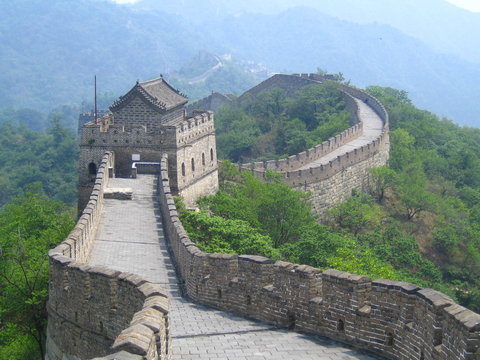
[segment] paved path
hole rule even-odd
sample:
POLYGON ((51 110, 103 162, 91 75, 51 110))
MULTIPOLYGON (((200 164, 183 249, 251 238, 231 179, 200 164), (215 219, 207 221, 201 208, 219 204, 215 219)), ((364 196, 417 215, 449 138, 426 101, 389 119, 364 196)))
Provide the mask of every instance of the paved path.
POLYGON ((133 200, 105 200, 105 206, 89 264, 102 265, 115 269, 136 273, 155 283, 160 284, 171 296, 171 321, 173 360, 199 359, 222 360, 278 359, 287 360, 333 360, 340 359, 351 360, 355 359, 370 360, 374 358, 330 340, 301 334, 242 318, 227 312, 212 309, 191 302, 181 297, 173 266, 166 248, 159 209, 156 205, 154 176, 139 175, 137 179, 110 179, 110 187, 129 187, 133 189, 133 200))
POLYGON ((322 158, 307 164, 297 169, 298 170, 304 170, 322 165, 328 164, 332 160, 333 160, 339 156, 368 144, 381 135, 383 124, 382 120, 375 111, 362 101, 356 98, 354 98, 359 108, 359 117, 363 124, 363 135, 336 149, 322 158))

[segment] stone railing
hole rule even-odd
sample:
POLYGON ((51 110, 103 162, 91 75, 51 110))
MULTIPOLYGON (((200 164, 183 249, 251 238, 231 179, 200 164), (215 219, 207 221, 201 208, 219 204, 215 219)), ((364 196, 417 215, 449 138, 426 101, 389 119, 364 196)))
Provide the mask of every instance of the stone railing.
MULTIPOLYGON (((368 144, 352 150, 331 160, 328 164, 309 168, 308 170, 299 170, 279 172, 283 177, 285 183, 293 187, 307 184, 316 183, 329 178, 348 167, 368 159, 372 156, 388 147, 389 141, 388 132, 383 132, 380 137, 368 144)), ((268 167, 263 170, 253 167, 248 168, 244 165, 240 165, 238 170, 245 171, 249 170, 255 178, 264 179, 266 174, 268 167)), ((334 150, 327 149, 323 156, 334 150)), ((350 140, 344 142, 344 144, 348 143, 350 140)), ((277 171, 275 169, 270 170, 277 171)))
POLYGON ((161 178, 159 182, 160 202, 164 219, 164 226, 180 280, 184 282, 186 292, 192 299, 204 304, 300 331, 321 335, 368 350, 390 359, 461 360, 478 360, 480 351, 480 315, 458 305, 442 293, 429 289, 423 289, 411 284, 387 280, 373 280, 368 277, 332 270, 323 271, 304 265, 298 265, 257 256, 204 253, 190 240, 180 221, 169 186, 165 157, 162 161, 161 178))
POLYGON ((90 199, 77 224, 65 241, 49 252, 50 262, 50 281, 48 306, 48 323, 46 351, 46 360, 74 359, 88 359, 100 356, 107 356, 103 359, 170 359, 169 312, 169 300, 159 286, 148 282, 138 276, 113 270, 103 267, 94 267, 86 264, 95 236, 104 202, 103 194, 108 185, 108 170, 114 164, 113 153, 106 153, 99 167, 94 187, 90 199))

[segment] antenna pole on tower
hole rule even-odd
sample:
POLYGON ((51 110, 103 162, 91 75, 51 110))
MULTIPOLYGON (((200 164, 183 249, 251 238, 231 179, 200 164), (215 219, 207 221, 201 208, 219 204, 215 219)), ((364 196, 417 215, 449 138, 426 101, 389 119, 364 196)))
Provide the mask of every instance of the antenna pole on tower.
POLYGON ((94 77, 94 119, 96 123, 96 121, 98 116, 96 115, 98 114, 97 109, 97 89, 96 78, 96 74, 94 77))

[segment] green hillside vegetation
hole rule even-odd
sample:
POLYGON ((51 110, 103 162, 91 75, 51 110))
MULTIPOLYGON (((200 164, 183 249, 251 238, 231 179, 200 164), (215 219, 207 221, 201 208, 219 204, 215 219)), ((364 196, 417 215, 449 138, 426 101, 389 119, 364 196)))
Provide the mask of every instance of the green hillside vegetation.
POLYGON ((204 51, 201 51, 187 62, 177 71, 172 72, 166 75, 167 80, 174 86, 183 92, 188 95, 190 101, 194 101, 206 97, 214 90, 221 93, 228 94, 239 94, 251 88, 268 77, 267 71, 254 64, 250 64, 227 57, 219 57, 204 51))
POLYGON ((62 126, 59 118, 55 118, 50 124, 46 133, 29 130, 25 125, 15 125, 10 122, 0 124, 0 206, 6 204, 15 196, 23 193, 33 183, 38 182, 46 195, 54 199, 70 204, 76 203, 76 184, 77 176, 75 163, 78 156, 78 146, 73 132, 62 126))
MULTIPOLYGON (((214 196, 203 198, 200 202, 201 212, 180 211, 187 230, 203 250, 245 254, 252 253, 312 265, 323 269, 332 268, 372 276, 412 282, 424 287, 433 287, 453 297, 463 305, 480 312, 480 149, 480 130, 460 127, 414 107, 405 92, 389 88, 372 87, 367 89, 385 104, 390 114, 391 124, 391 165, 371 170, 373 181, 368 193, 357 193, 330 211, 328 221, 320 224, 311 216, 306 196, 283 185, 279 177, 271 173, 268 183, 262 183, 246 173, 238 174, 233 165, 224 164, 221 170, 221 190, 214 196), (252 250, 251 239, 259 246, 252 250)), ((245 131, 252 128, 252 124, 243 128, 230 128, 232 138, 245 138, 245 131)), ((242 152, 235 153, 231 160, 241 159, 251 156, 250 147, 242 152)), ((223 143, 219 141, 219 154, 222 150, 223 143)), ((270 156, 269 152, 263 154, 259 152, 258 156, 270 156)))
POLYGON ((38 182, 22 195, 13 199, 10 203, 0 208, 0 353, 0 359, 44 359, 44 346, 47 317, 46 304, 48 296, 48 251, 59 243, 67 236, 74 224, 73 211, 60 202, 55 201, 42 194, 41 186, 38 182))
POLYGON ((350 113, 346 110, 342 94, 337 83, 333 82, 309 85, 297 91, 293 97, 287 97, 284 91, 280 89, 275 89, 270 92, 262 92, 257 97, 247 96, 240 98, 235 106, 222 108, 216 115, 215 123, 219 158, 226 159, 236 162, 243 162, 286 157, 305 150, 341 132, 350 126, 350 113))

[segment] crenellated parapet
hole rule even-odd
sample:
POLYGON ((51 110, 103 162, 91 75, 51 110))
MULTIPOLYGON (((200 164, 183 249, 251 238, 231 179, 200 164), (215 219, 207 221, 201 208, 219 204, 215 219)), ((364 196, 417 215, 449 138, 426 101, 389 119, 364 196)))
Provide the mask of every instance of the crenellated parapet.
MULTIPOLYGON (((381 136, 370 143, 347 152, 336 157, 324 164, 306 169, 287 171, 279 171, 278 168, 285 168, 289 165, 270 166, 272 162, 266 162, 254 163, 248 167, 244 165, 238 166, 241 171, 250 170, 253 175, 260 179, 264 179, 266 174, 266 170, 270 170, 281 173, 284 179, 285 183, 293 187, 299 187, 320 182, 327 179, 351 166, 363 161, 367 160, 385 148, 388 144, 389 139, 388 134, 382 134, 381 136)), ((309 160, 314 161, 323 157, 321 156, 316 156, 313 149, 319 149, 317 153, 323 153, 323 156, 327 155, 337 148, 349 143, 350 140, 355 138, 354 135, 349 139, 344 137, 342 142, 341 134, 328 140, 314 148, 290 157, 291 160, 285 163, 296 163, 296 167, 308 165, 309 160)))
POLYGON ((285 174, 285 178, 287 179, 296 175, 298 177, 302 177, 302 172, 296 173, 295 170, 312 162, 320 159, 335 150, 361 135, 363 132, 363 123, 360 122, 349 128, 337 135, 307 150, 284 159, 280 159, 260 162, 248 163, 239 165, 239 170, 251 170, 255 177, 264 178, 264 173, 268 170, 285 174))
POLYGON ((104 192, 108 186, 109 174, 114 162, 114 154, 109 152, 103 156, 99 166, 90 198, 76 226, 63 242, 49 252, 50 264, 50 275, 46 353, 46 360, 75 359, 90 359, 95 357, 124 358, 133 359, 135 355, 141 360, 168 359, 170 342, 169 331, 169 300, 159 286, 148 282, 139 276, 102 267, 91 266, 86 263, 91 250, 104 204, 104 192))
POLYGON ((372 352, 389 359, 416 360, 477 360, 480 356, 480 315, 454 303, 452 299, 439 292, 429 289, 424 289, 412 284, 388 280, 373 280, 368 277, 335 270, 322 271, 313 267, 274 260, 259 256, 224 254, 209 254, 202 251, 190 240, 180 221, 171 193, 165 159, 161 163, 161 178, 159 182, 160 203, 164 219, 164 225, 173 257, 176 263, 177 273, 185 285, 185 290, 189 297, 203 304, 304 332, 325 336, 372 352))
POLYGON ((187 118, 176 126, 176 137, 177 141, 176 142, 177 146, 184 146, 191 143, 192 141, 200 139, 202 137, 214 134, 214 113, 211 111, 206 111, 194 110, 192 116, 187 118))

